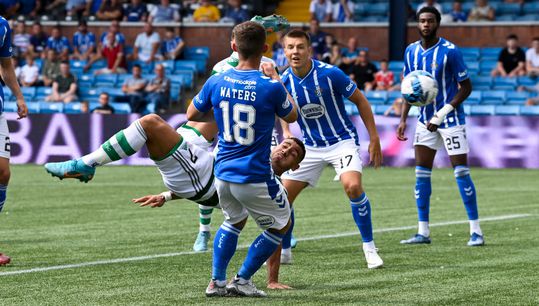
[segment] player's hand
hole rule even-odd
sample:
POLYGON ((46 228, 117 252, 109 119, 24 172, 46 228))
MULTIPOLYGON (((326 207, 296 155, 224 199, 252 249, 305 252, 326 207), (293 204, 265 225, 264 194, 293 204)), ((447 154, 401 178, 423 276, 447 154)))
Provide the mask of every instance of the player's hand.
POLYGON ((267 76, 275 80, 280 80, 280 78, 276 70, 274 65, 270 63, 262 63, 261 66, 261 71, 267 76))
POLYGON ((429 132, 433 132, 437 131, 437 130, 439 126, 435 124, 429 122, 427 125, 427 130, 431 131, 429 132))
POLYGON ((370 142, 368 152, 369 150, 370 159, 369 164, 372 164, 375 168, 379 168, 381 165, 383 161, 383 159, 380 142, 379 138, 375 138, 377 139, 371 139, 370 142))
POLYGON ((293 288, 287 285, 281 283, 275 282, 269 282, 267 286, 268 289, 279 290, 289 290, 293 289, 293 288))
POLYGON ((406 126, 406 122, 400 122, 397 129, 397 139, 401 141, 405 141, 408 139, 405 135, 406 126))
POLYGON ((17 100, 17 108, 18 118, 16 119, 21 119, 27 117, 28 113, 28 109, 26 104, 24 100, 22 98, 21 100, 17 100))
POLYGON ((151 208, 159 207, 163 206, 165 203, 165 199, 163 195, 159 194, 160 195, 149 195, 141 197, 142 198, 132 199, 133 204, 134 203, 139 203, 141 207, 148 206, 153 207, 151 208))

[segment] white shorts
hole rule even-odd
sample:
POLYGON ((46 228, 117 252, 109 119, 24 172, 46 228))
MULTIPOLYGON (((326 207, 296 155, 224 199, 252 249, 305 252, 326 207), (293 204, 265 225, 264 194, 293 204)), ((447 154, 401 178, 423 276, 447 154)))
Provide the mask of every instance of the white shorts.
POLYGON ((184 124, 177 129, 177 133, 181 135, 183 139, 185 139, 188 143, 199 146, 200 147, 208 151, 210 148, 212 144, 212 142, 208 142, 197 129, 194 128, 184 124))
POLYGON ((445 146, 448 155, 457 155, 466 154, 469 152, 469 148, 466 136, 465 125, 460 125, 443 129, 439 128, 434 132, 430 132, 425 125, 420 122, 417 123, 414 139, 414 146, 419 145, 428 147, 434 150, 438 150, 445 146))
POLYGON ((273 228, 279 230, 285 227, 289 220, 290 216, 290 207, 285 189, 277 179, 273 179, 265 183, 258 183, 240 184, 228 182, 215 178, 215 184, 219 197, 221 207, 226 221, 231 224, 235 224, 245 219, 250 215, 256 222, 260 228, 265 229, 273 228))
POLYGON ((362 172, 362 162, 360 154, 360 148, 353 139, 348 139, 328 147, 316 147, 306 146, 306 154, 304 159, 300 164, 298 169, 294 171, 290 170, 281 176, 284 179, 299 181, 308 183, 310 186, 315 187, 323 170, 327 165, 331 165, 335 169, 338 178, 343 173, 350 171, 362 172))
POLYGON ((8 159, 10 159, 10 142, 9 131, 7 121, 2 113, 1 115, 0 113, 0 157, 8 159))
POLYGON ((214 206, 218 204, 218 200, 216 190, 214 184, 214 174, 213 172, 214 160, 211 154, 207 150, 196 145, 191 144, 184 139, 163 159, 159 160, 154 160, 161 174, 164 183, 167 188, 179 197, 191 200, 203 205, 214 206))

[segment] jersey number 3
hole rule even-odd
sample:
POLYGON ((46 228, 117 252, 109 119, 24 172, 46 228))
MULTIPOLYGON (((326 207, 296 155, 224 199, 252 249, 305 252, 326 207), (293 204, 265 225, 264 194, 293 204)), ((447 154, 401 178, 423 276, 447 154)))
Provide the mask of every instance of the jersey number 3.
POLYGON ((232 127, 230 121, 230 105, 229 101, 222 101, 219 105, 222 111, 223 119, 223 129, 224 127, 223 136, 224 140, 228 142, 236 142, 242 145, 250 145, 254 142, 255 136, 255 132, 253 128, 256 116, 256 110, 252 105, 238 104, 234 104, 232 108, 233 118, 233 123, 232 127), (231 133, 231 127, 234 133, 231 133), (242 131, 244 132, 242 137, 242 131))

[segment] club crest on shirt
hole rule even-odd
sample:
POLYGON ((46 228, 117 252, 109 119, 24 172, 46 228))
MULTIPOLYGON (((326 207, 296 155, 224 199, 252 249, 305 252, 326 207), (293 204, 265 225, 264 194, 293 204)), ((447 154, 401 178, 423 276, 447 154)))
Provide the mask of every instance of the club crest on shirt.
POLYGON ((304 118, 309 119, 316 119, 322 117, 325 113, 325 108, 323 105, 317 104, 313 104, 309 103, 301 107, 301 114, 304 118))
POLYGON ((433 71, 437 69, 438 68, 438 64, 435 62, 433 62, 431 66, 431 67, 433 71))
POLYGON ((315 91, 315 93, 317 97, 321 97, 322 95, 322 91, 320 87, 321 86, 316 86, 315 91))

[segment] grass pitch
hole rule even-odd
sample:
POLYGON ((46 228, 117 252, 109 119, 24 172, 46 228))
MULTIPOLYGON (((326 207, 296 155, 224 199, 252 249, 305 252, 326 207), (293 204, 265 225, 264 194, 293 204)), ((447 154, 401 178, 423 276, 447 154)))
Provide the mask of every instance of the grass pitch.
MULTIPOLYGON (((84 305, 266 304, 276 305, 295 304, 475 304, 492 305, 539 304, 539 256, 539 170, 491 170, 473 169, 472 174, 478 193, 480 218, 501 217, 482 224, 487 246, 475 248, 467 247, 468 229, 465 213, 451 169, 436 169, 433 173, 433 194, 431 202, 431 223, 441 225, 431 228, 432 245, 402 246, 399 241, 415 233, 416 217, 413 187, 415 181, 413 169, 366 169, 364 177, 364 186, 371 201, 376 243, 386 268, 368 271, 361 249, 359 234, 346 234, 357 232, 346 197, 339 182, 332 182, 333 170, 326 169, 317 189, 307 189, 296 202, 296 237, 301 240, 294 252, 294 265, 281 267, 281 280, 297 289, 289 291, 270 291, 267 299, 205 298, 203 293, 211 274, 211 253, 191 254, 191 248, 198 229, 198 208, 186 200, 170 202, 160 209, 140 208, 129 202, 132 197, 164 191, 157 169, 150 167, 105 167, 98 169, 95 180, 85 185, 74 180, 59 181, 48 176, 41 166, 14 166, 6 204, 0 218, 0 250, 12 257, 12 264, 0 268, 0 305, 84 305)), ((240 245, 247 246, 260 231, 250 221, 240 237, 240 245)), ((239 249, 230 265, 229 276, 237 272, 247 251, 244 247, 239 249)), ((253 278, 259 288, 264 288, 266 272, 263 267, 253 278)), ((212 229, 216 230, 222 220, 222 214, 215 210, 212 229)))

